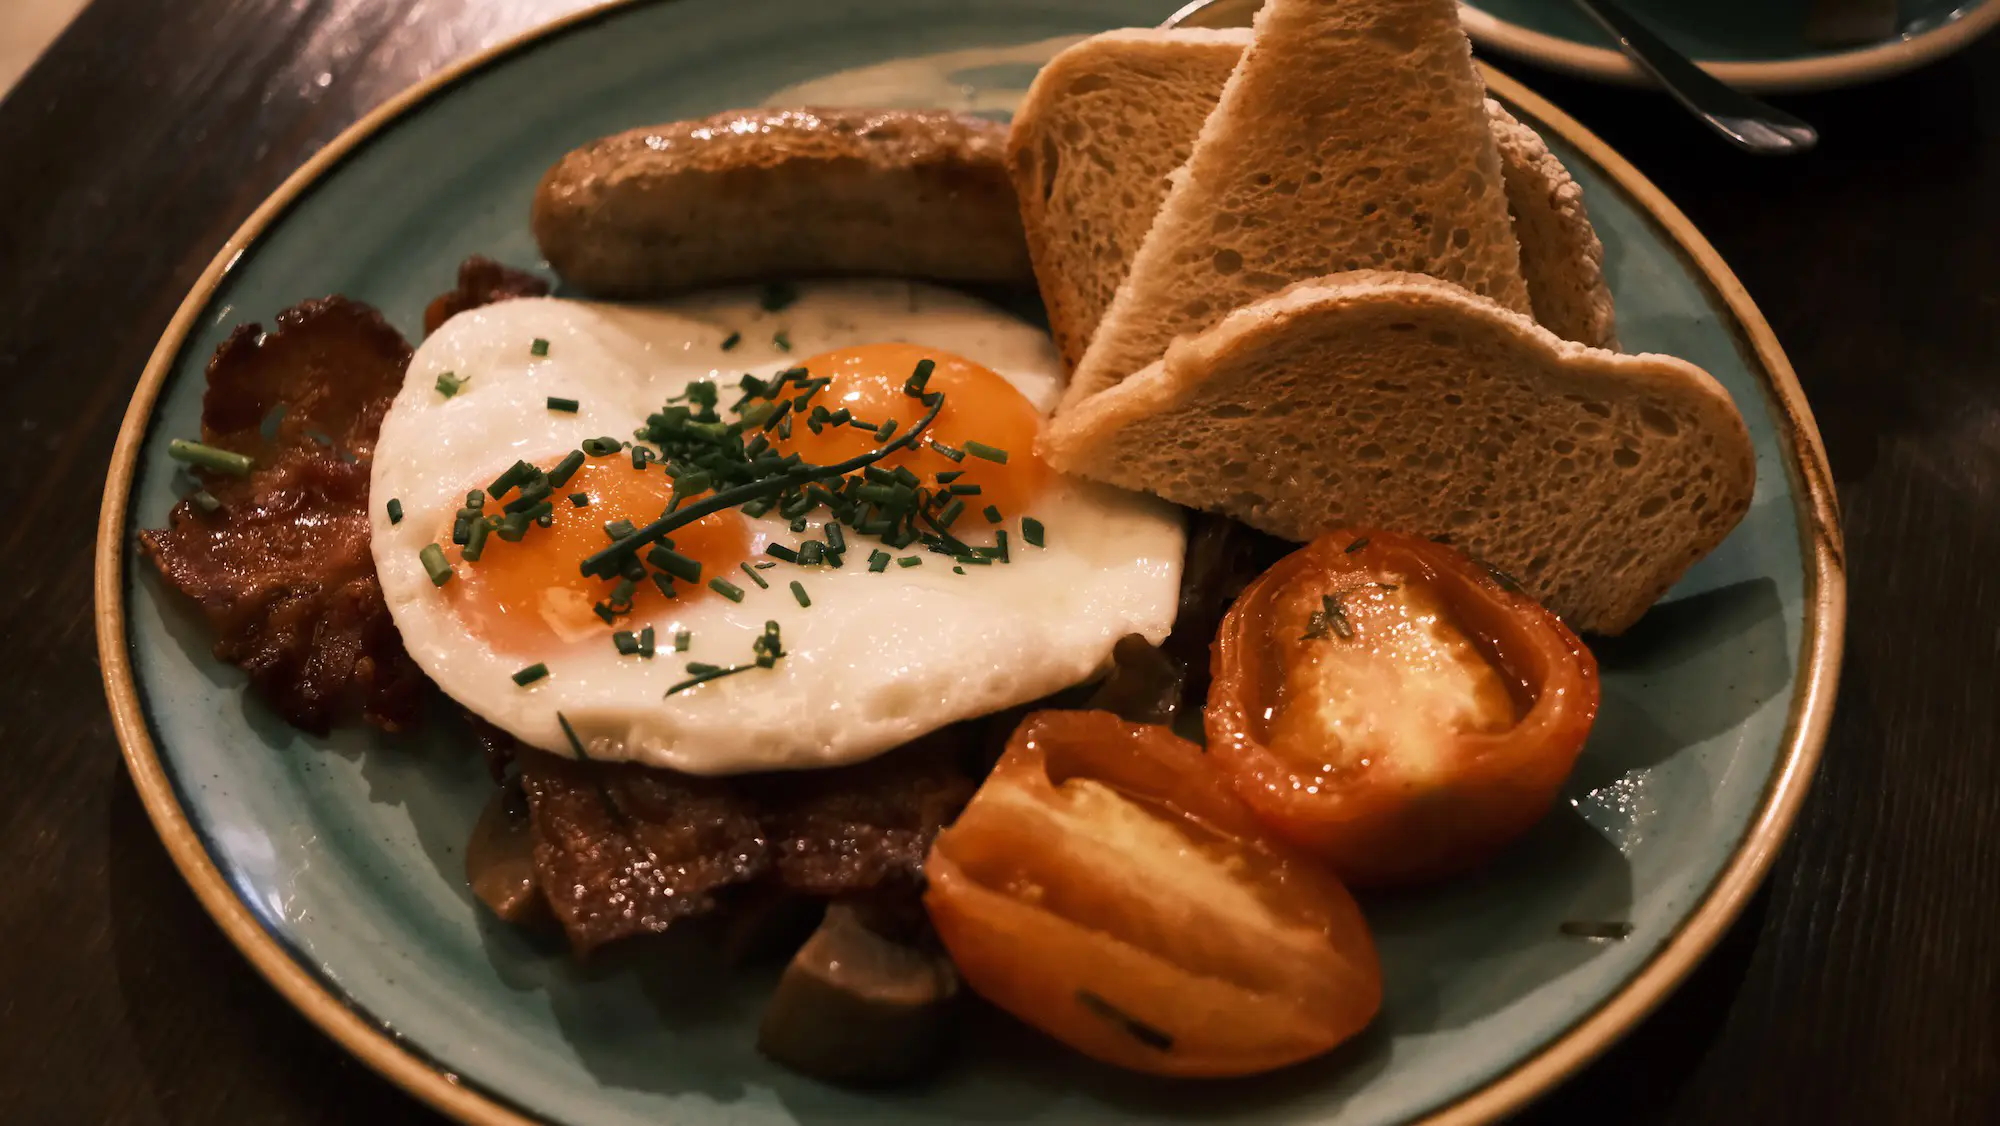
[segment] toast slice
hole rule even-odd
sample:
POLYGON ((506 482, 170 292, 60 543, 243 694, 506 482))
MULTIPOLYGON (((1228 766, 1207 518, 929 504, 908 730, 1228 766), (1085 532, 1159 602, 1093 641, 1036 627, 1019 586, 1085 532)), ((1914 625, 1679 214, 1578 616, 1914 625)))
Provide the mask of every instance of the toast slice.
POLYGON ((1317 0, 1269 0, 1255 17, 1252 42, 1224 86, 1088 347, 1075 370, 1063 406, 1069 407, 1158 359, 1173 337, 1201 332, 1234 309, 1306 278, 1369 267, 1435 274, 1524 313, 1531 311, 1481 80, 1474 68, 1453 0, 1376 0, 1361 5, 1317 0))
POLYGON ((1443 537, 1506 571, 1577 630, 1620 633, 1733 528, 1750 504, 1756 469, 1748 432, 1726 391, 1702 370, 1672 356, 1622 355, 1561 340, 1526 317, 1445 281, 1417 274, 1360 271, 1311 280, 1232 313, 1200 336, 1177 341, 1164 358, 1057 417, 1040 441, 1040 453, 1055 468, 1227 515, 1282 537, 1303 541, 1338 525, 1359 524, 1443 537))
MULTIPOLYGON (((1066 366, 1074 370, 1167 193, 1170 173, 1186 162, 1200 129, 1251 39, 1250 28, 1234 29, 1124 29, 1093 36, 1060 52, 1041 70, 1013 120, 1006 157, 1051 329, 1066 366)), ((1616 348, 1612 300, 1602 272, 1602 247, 1590 224, 1580 189, 1538 136, 1489 98, 1484 104, 1500 155, 1503 180, 1534 317, 1558 336, 1593 346, 1616 348)))

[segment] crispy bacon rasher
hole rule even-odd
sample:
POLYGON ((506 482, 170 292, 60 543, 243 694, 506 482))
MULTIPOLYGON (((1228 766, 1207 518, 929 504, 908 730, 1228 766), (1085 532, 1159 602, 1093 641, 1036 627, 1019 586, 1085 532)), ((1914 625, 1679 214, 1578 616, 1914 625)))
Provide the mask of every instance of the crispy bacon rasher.
POLYGON ((382 416, 400 385, 412 349, 372 307, 338 296, 303 303, 281 313, 271 333, 254 324, 238 326, 208 364, 202 441, 254 457, 255 469, 243 478, 202 472, 200 480, 221 508, 206 514, 190 500, 175 506, 166 529, 141 533, 141 546, 170 583, 197 602, 216 634, 215 656, 244 668, 256 689, 293 725, 319 734, 354 711, 389 731, 415 722, 427 684, 405 651, 382 597, 369 550, 369 459, 382 416))

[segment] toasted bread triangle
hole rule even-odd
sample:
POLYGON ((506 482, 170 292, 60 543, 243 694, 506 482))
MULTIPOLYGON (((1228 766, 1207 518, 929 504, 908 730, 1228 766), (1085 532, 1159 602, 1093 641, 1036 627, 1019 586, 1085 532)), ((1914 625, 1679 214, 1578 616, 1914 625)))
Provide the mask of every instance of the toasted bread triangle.
MULTIPOLYGON (((1250 28, 1234 29, 1120 29, 1093 36, 1059 52, 1039 73, 1012 121, 1007 158, 1050 328, 1068 368, 1078 363, 1168 193, 1168 175, 1186 162, 1198 133, 1251 40, 1250 28)), ((1490 98, 1484 103, 1495 142, 1535 320, 1565 339, 1615 349, 1613 303, 1602 273, 1602 248, 1584 208, 1581 190, 1537 134, 1490 98)))
POLYGON ((1253 41, 1228 79, 1074 374, 1064 404, 1076 403, 1160 358, 1173 337, 1200 332, 1236 308, 1302 279, 1345 270, 1380 268, 1435 274, 1525 313, 1531 308, 1484 98, 1453 0, 1381 0, 1355 5, 1313 0, 1269 0, 1255 16, 1253 41))
POLYGON ((1706 372, 1672 356, 1616 354, 1561 340, 1525 317, 1447 282, 1423 275, 1362 271, 1314 279, 1232 313, 1207 332, 1177 342, 1163 359, 1059 415, 1041 439, 1040 452, 1056 468, 1231 516, 1276 535, 1302 541, 1337 526, 1356 523, 1444 537, 1507 571, 1578 630, 1620 633, 1733 528, 1750 504, 1756 470, 1748 433, 1728 394, 1706 372))

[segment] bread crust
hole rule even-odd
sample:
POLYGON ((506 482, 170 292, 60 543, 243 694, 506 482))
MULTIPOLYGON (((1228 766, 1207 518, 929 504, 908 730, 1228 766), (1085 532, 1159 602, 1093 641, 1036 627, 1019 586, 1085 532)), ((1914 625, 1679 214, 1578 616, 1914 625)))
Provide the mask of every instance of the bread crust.
POLYGON ((566 155, 542 178, 530 220, 538 246, 558 275, 574 289, 599 298, 647 298, 710 286, 790 276, 891 275, 970 283, 1031 283, 1032 274, 1013 190, 1004 168, 1006 126, 968 115, 926 111, 800 108, 743 110, 629 131, 587 143, 566 155))

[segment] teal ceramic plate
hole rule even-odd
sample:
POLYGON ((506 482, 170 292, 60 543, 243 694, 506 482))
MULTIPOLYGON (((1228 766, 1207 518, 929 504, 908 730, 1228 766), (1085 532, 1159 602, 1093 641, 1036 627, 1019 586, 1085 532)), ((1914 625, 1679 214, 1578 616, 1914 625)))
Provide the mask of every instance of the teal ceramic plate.
POLYGON ((398 741, 357 729, 318 741, 291 730, 246 695, 238 672, 213 660, 199 620, 129 548, 138 529, 162 524, 178 490, 165 443, 197 429, 203 364, 231 326, 332 291, 373 302, 414 337, 425 305, 470 252, 535 263, 526 212, 538 176, 565 149, 610 131, 782 97, 948 104, 1001 112, 1064 37, 1119 25, 1156 24, 1173 6, 1132 0, 677 0, 597 9, 466 63, 383 106, 302 169, 230 240, 171 324, 135 394, 109 475, 98 552, 99 641, 112 708, 133 776, 164 840, 208 909, 273 985, 349 1049, 414 1093, 466 1121, 725 1126, 852 1121, 1375 1123, 1484 1120, 1513 1107, 1582 1062, 1652 1006, 1716 938, 1761 877, 1803 795, 1829 717, 1841 627, 1839 540, 1823 459, 1797 384, 1762 319, 1714 253, 1633 170, 1558 111, 1497 75, 1491 83, 1575 170, 1604 239, 1626 344, 1685 356, 1714 372, 1736 397, 1756 438, 1757 500, 1743 525, 1630 636, 1603 648, 1603 715, 1559 810, 1484 876, 1369 907, 1386 964, 1388 1003, 1375 1029, 1331 1057, 1259 1081, 1172 1085, 1101 1069, 998 1019, 974 1031, 954 1070, 922 1088, 873 1095, 838 1091, 778 1070, 754 1053, 753 1028, 770 979, 721 974, 698 942, 585 969, 483 916, 462 884, 460 851, 489 788, 479 758, 444 725, 398 741), (1592 943, 1558 931, 1574 919, 1630 922, 1626 941, 1592 943))
MULTIPOLYGON (((1951 54, 2000 22, 2000 4, 1988 0, 1898 0, 1898 33, 1882 41, 1832 49, 1807 43, 1803 31, 1810 0, 1620 0, 1662 37, 1725 81, 1753 91, 1795 91, 1836 87, 1887 77, 1951 54)), ((1475 43, 1559 69, 1617 82, 1641 83, 1645 77, 1617 50, 1616 41, 1569 0, 1478 0, 1460 5, 1465 26, 1475 43)))

